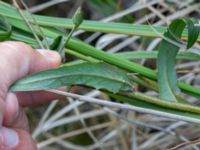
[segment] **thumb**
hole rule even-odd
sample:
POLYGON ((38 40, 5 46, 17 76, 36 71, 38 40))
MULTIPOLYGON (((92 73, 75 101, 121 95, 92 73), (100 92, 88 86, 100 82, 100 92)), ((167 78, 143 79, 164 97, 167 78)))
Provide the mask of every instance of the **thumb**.
POLYGON ((3 127, 1 127, 0 130, 0 150, 37 150, 36 145, 32 138, 30 134, 24 130, 18 129, 14 129, 3 127))

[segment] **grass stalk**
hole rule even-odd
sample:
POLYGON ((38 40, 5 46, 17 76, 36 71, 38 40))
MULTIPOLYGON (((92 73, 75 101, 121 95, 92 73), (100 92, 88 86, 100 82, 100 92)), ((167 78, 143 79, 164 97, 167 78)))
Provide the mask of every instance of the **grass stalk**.
MULTIPOLYGON (((93 21, 84 20, 82 24, 79 27, 80 30, 95 32, 114 33, 118 34, 135 35, 149 37, 155 38, 160 36, 156 33, 155 33, 149 25, 142 25, 123 23, 107 23, 103 22, 93 21)), ((75 26, 74 25, 71 19, 53 17, 41 16, 37 15, 33 15, 39 25, 49 27, 59 27, 71 29, 75 26)), ((19 15, 18 14, 17 10, 9 5, 3 2, 0 2, 0 14, 9 17, 7 18, 23 21, 23 18, 19 15)), ((162 34, 166 31, 167 27, 158 26, 154 26, 159 33, 162 34)), ((182 37, 183 39, 187 39, 187 31, 185 30, 182 37)), ((28 20, 34 24, 34 21, 31 16, 27 18, 30 19, 28 20)))
POLYGON ((96 63, 100 61, 91 57, 86 56, 79 53, 71 50, 70 49, 66 49, 64 50, 65 54, 69 54, 78 58, 92 63, 96 63))
POLYGON ((141 101, 153 104, 164 107, 172 109, 177 110, 188 112, 199 114, 200 114, 200 108, 195 106, 179 103, 175 102, 171 102, 159 99, 160 98, 152 97, 148 96, 139 92, 132 92, 134 93, 130 93, 124 94, 124 93, 121 95, 127 96, 134 99, 141 100, 141 101))

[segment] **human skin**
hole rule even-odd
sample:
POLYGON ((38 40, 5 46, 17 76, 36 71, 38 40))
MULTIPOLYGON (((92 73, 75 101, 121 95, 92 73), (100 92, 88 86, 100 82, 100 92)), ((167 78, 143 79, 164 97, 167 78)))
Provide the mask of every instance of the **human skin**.
POLYGON ((13 93, 9 92, 9 87, 17 80, 27 75, 40 71, 56 67, 60 65, 61 61, 59 54, 53 51, 46 50, 42 50, 38 51, 33 49, 29 46, 23 43, 19 42, 14 42, 8 41, 10 42, 0 42, 0 103, 0 150, 36 150, 36 143, 31 137, 29 130, 28 121, 26 117, 24 110, 23 112, 23 107, 30 107, 49 102, 53 99, 56 99, 58 96, 51 94, 40 91, 41 92, 23 92, 13 93))

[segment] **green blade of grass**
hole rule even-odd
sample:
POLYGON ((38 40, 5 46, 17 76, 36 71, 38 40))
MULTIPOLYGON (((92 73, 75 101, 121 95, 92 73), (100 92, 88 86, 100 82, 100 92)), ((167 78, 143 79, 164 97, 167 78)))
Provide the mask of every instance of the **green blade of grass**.
MULTIPOLYGON (((200 118, 199 114, 183 111, 172 109, 168 109, 164 107, 159 106, 152 104, 141 101, 135 98, 131 98, 120 95, 115 95, 110 93, 106 93, 110 96, 121 102, 123 102, 139 107, 155 110, 157 110, 162 112, 166 112, 171 114, 175 114, 181 116, 189 117, 197 119, 200 119, 200 118)), ((197 123, 196 125, 198 125, 197 123)))
MULTIPOLYGON (((131 60, 144 59, 157 59, 158 53, 158 51, 157 50, 153 51, 147 51, 139 50, 137 51, 127 52, 123 52, 115 53, 115 55, 116 55, 123 58, 131 60)), ((184 52, 179 52, 176 57, 176 59, 181 60, 194 60, 199 61, 200 59, 200 55, 196 54, 192 52, 187 52, 188 51, 184 52)))
POLYGON ((189 104, 184 104, 176 102, 165 101, 165 100, 154 97, 149 96, 141 93, 139 92, 135 92, 133 93, 126 93, 120 95, 122 95, 130 98, 137 99, 144 102, 152 104, 163 107, 176 110, 188 112, 193 113, 200 114, 200 108, 198 106, 194 106, 189 104))
MULTIPOLYGON (((161 36, 156 33, 155 32, 150 25, 142 25, 123 23, 112 23, 114 22, 108 23, 96 21, 90 21, 84 20, 82 24, 80 25, 79 29, 96 32, 114 33, 121 34, 134 35, 150 37, 157 37, 161 36)), ((50 27, 59 27, 68 28, 72 29, 74 25, 71 19, 60 18, 54 17, 50 17, 44 16, 34 15, 34 17, 39 25, 50 27)), ((0 14, 7 17, 11 19, 16 19, 22 21, 23 21, 23 18, 19 15, 17 10, 9 5, 3 2, 0 2, 0 14)), ((163 34, 167 29, 166 27, 156 26, 155 25, 156 30, 161 34, 163 34)), ((183 33, 182 37, 183 39, 187 39, 187 33, 186 29, 183 33)), ((27 15, 26 13, 27 19, 28 17, 30 21, 34 23, 34 21, 31 16, 30 18, 28 13, 27 15)))

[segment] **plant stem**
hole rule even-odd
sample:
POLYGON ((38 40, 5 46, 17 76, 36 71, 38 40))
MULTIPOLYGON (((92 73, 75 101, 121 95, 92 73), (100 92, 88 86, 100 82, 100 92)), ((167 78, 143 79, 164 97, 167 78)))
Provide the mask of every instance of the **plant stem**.
POLYGON ((64 47, 66 47, 69 41, 72 36, 72 35, 76 29, 76 26, 74 26, 68 35, 64 44, 64 47))
MULTIPOLYGON (((131 80, 132 80, 140 85, 144 86, 145 87, 154 91, 159 92, 159 88, 157 83, 154 81, 144 77, 141 77, 131 76, 131 80)), ((188 100, 187 100, 183 98, 178 95, 175 95, 176 99, 177 97, 178 102, 184 103, 188 103, 188 100)))
POLYGON ((143 86, 144 87, 145 87, 154 91, 158 92, 158 88, 157 84, 154 84, 153 81, 148 79, 146 81, 146 78, 141 78, 134 75, 129 75, 131 80, 136 83, 143 86))
MULTIPOLYGON (((137 51, 125 52, 121 52, 115 53, 117 56, 130 60, 147 59, 157 59, 158 51, 156 50, 152 51, 138 50, 137 51)), ((199 61, 200 60, 200 56, 198 54, 186 51, 182 52, 178 52, 176 59, 182 60, 186 59, 184 60, 195 60, 199 61)))
POLYGON ((66 49, 63 51, 67 54, 69 54, 74 56, 78 58, 89 62, 94 63, 100 62, 100 61, 91 57, 86 56, 79 53, 71 50, 70 49, 66 49))
POLYGON ((62 47, 61 45, 61 47, 58 51, 58 52, 61 56, 62 60, 62 62, 65 62, 65 52, 66 54, 65 50, 66 52, 65 47, 67 46, 68 42, 70 39, 73 33, 76 29, 76 27, 74 26, 66 38, 65 42, 64 43, 62 47))
POLYGON ((127 96, 131 98, 132 98, 146 102, 157 105, 168 108, 182 111, 190 112, 200 114, 200 108, 195 106, 179 103, 175 102, 171 102, 167 101, 157 98, 148 96, 138 92, 134 92, 132 93, 121 93, 121 95, 127 96))

